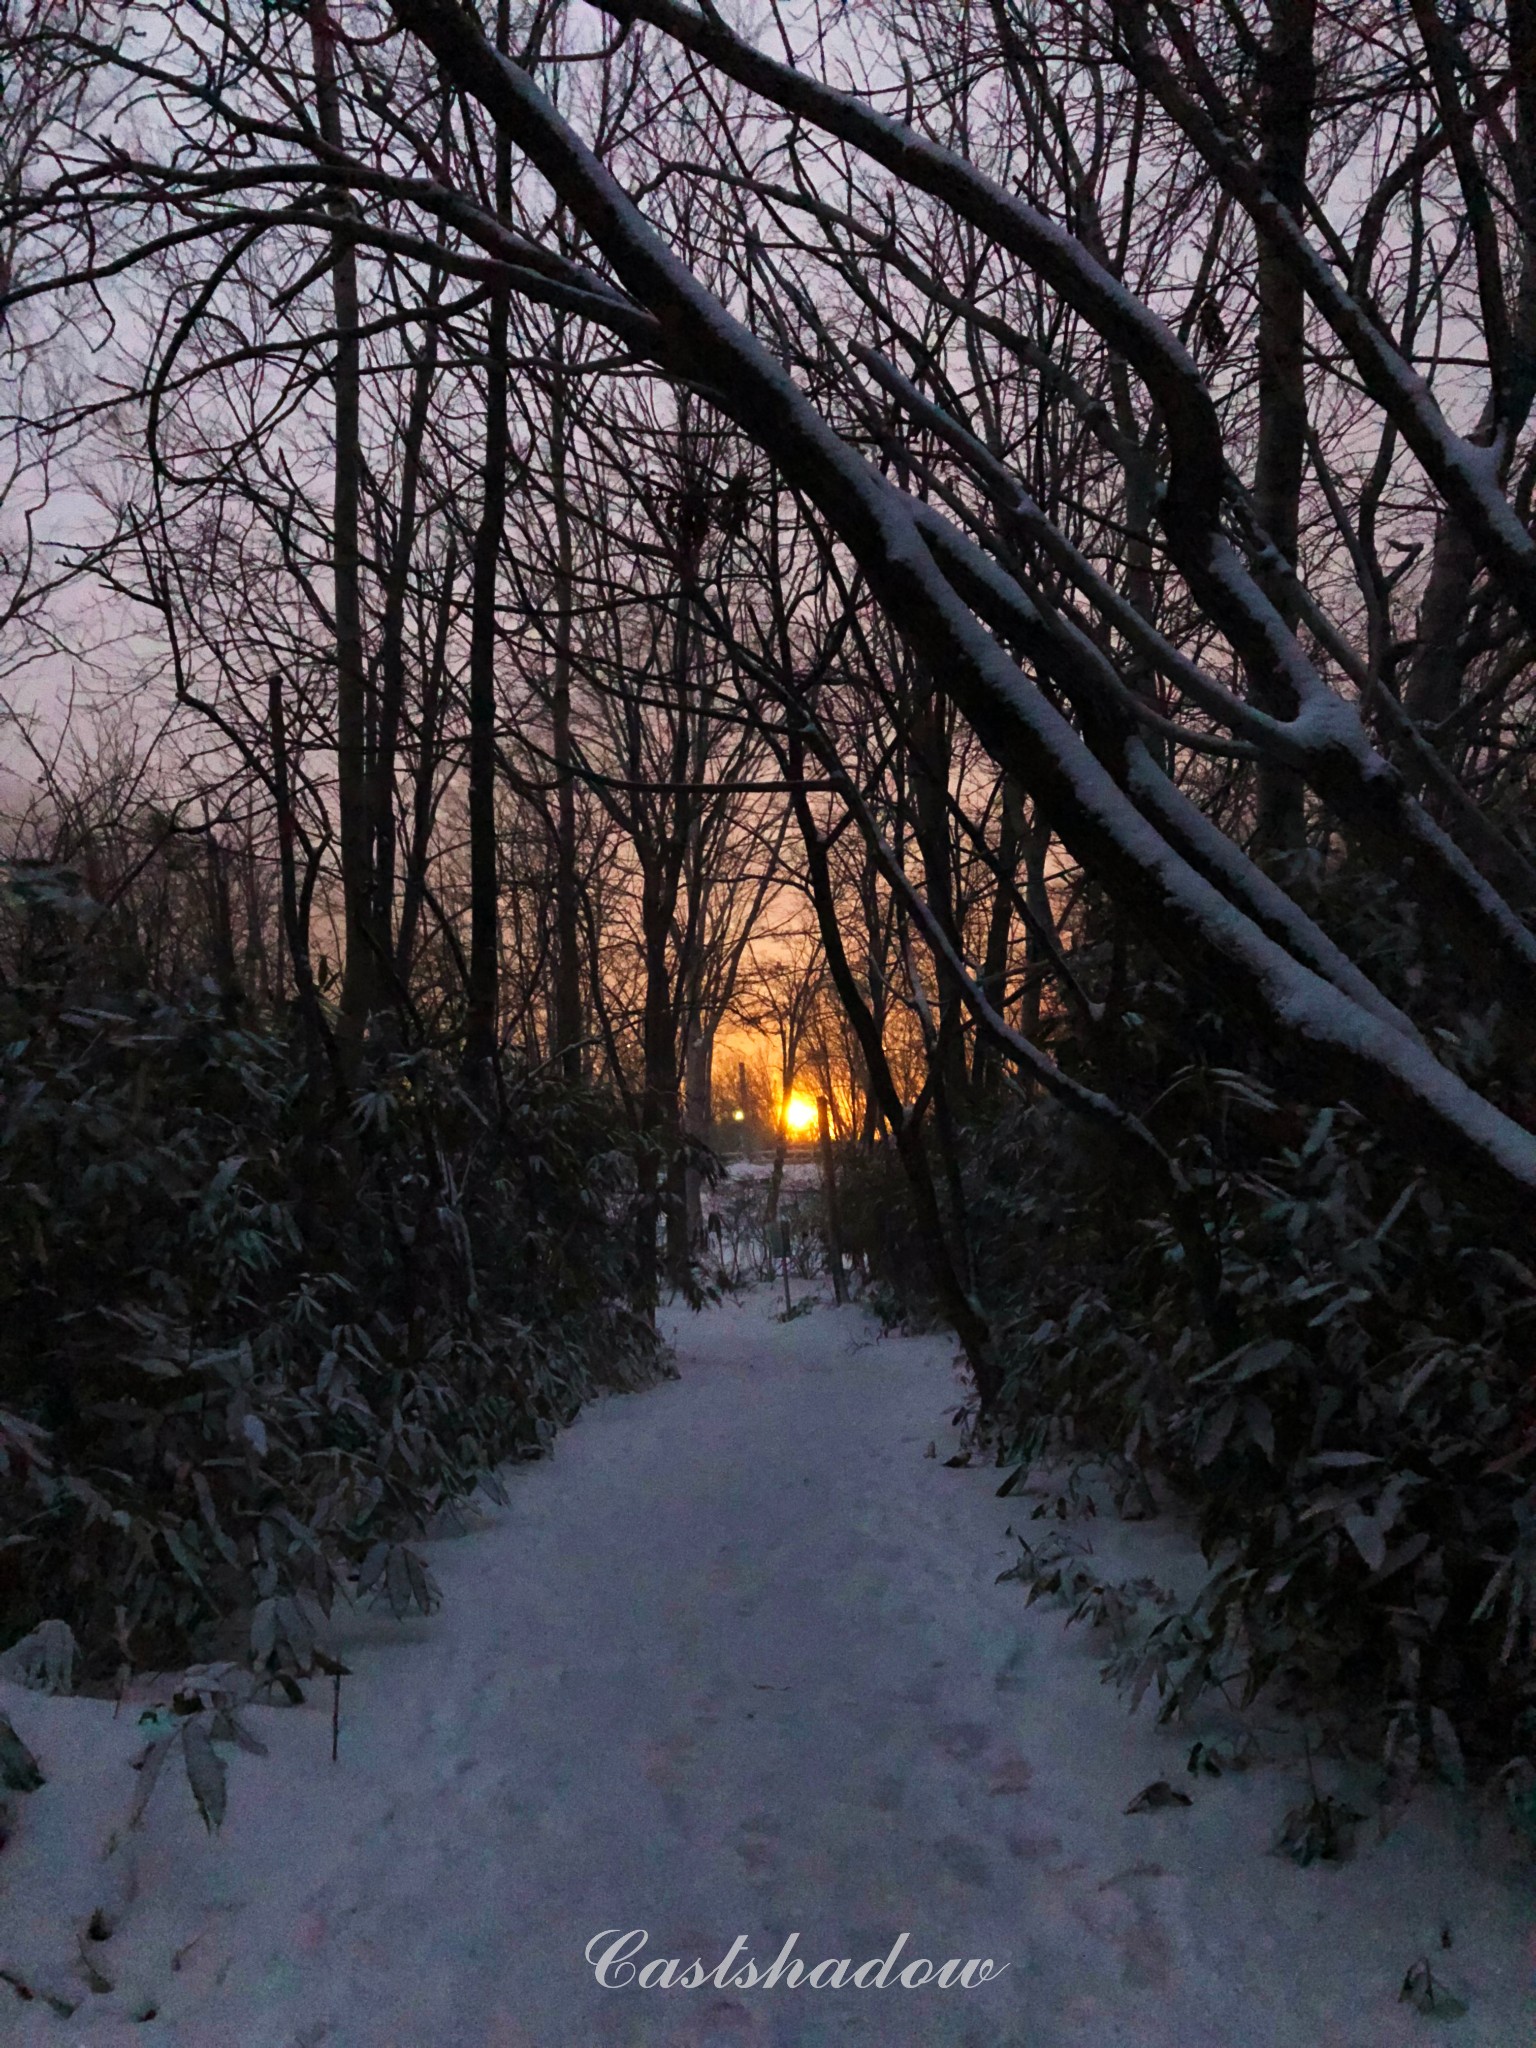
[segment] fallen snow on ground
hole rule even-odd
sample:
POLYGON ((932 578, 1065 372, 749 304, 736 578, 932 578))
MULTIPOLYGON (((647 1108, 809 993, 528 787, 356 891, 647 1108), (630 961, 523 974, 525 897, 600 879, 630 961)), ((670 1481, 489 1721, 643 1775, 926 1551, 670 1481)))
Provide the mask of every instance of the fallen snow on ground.
MULTIPOLYGON (((818 1158, 805 1156, 805 1147, 800 1145, 795 1154, 787 1154, 781 1169, 782 1186, 791 1189, 805 1189, 819 1184, 821 1171, 818 1158)), ((772 1176, 774 1162, 771 1153, 726 1161, 726 1178, 730 1182, 768 1182, 772 1176)))
MULTIPOLYGON (((942 1339, 882 1339, 856 1308, 774 1321, 774 1292, 674 1320, 682 1380, 590 1409, 546 1461, 513 1474, 510 1507, 431 1550, 445 1608, 411 1625, 356 1617, 334 1633, 346 1662, 339 1762, 331 1764, 329 1686, 299 1708, 246 1710, 270 1756, 233 1755, 223 1831, 206 1834, 184 1777, 167 1767, 138 1830, 125 1830, 141 1736, 132 1705, 0 1688, 0 1703, 48 1773, 0 1858, 0 1969, 39 1994, 27 2002, 0 1985, 0 2038, 38 2048, 821 2048, 1402 2048, 1443 2031, 1397 1999, 1405 1971, 1424 1956, 1469 2006, 1448 2037, 1481 2048, 1525 2048, 1536 2036, 1529 1986, 1529 1880, 1447 1797, 1426 1794, 1383 1842, 1367 1827, 1353 1863, 1302 1869, 1270 1853, 1282 1816, 1308 1789, 1294 1762, 1196 1781, 1183 1770, 1190 1739, 1136 1718, 1097 1677, 1104 1648, 995 1575, 1018 1555, 1007 1526, 1030 1527, 1028 1497, 996 1498, 996 1470, 946 1468, 957 1388, 942 1339), (796 1934, 796 1957, 865 1963, 910 1935, 899 1961, 990 1958, 1007 1969, 973 1988, 600 1988, 583 1951, 605 1929, 646 1931, 641 1956, 717 1966, 739 1934, 760 1969, 796 1934), (1189 1791, 1193 1804, 1127 1815, 1127 1803, 1157 1778, 1189 1791), (79 2002, 66 2020, 43 2001, 79 2002)), ((1078 1524, 1120 1571, 1179 1578, 1188 1547, 1166 1526, 1078 1524)))

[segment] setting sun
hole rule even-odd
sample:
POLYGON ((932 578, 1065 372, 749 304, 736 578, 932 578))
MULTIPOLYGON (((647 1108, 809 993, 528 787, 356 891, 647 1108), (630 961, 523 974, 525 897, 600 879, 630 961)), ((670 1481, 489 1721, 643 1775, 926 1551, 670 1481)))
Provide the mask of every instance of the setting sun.
POLYGON ((788 1097, 783 1106, 783 1117, 785 1129, 789 1135, 798 1137, 807 1135, 815 1129, 818 1121, 817 1103, 805 1095, 795 1092, 788 1097))

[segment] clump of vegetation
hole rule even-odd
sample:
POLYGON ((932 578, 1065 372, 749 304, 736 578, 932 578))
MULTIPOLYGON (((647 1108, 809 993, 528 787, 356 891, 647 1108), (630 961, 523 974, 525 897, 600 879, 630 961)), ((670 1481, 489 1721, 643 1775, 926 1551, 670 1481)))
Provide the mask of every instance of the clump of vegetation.
POLYGON ((400 1608, 431 1606, 435 1589, 408 1541, 510 1458, 537 1456, 595 1390, 640 1385, 663 1369, 649 1321, 632 1307, 631 1163, 618 1121, 595 1092, 542 1075, 510 1080, 498 1103, 480 1099, 440 1054, 375 1051, 343 1110, 324 1071, 284 1027, 240 1014, 212 987, 182 997, 17 982, 0 994, 0 1519, 0 1646, 53 1619, 74 1630, 86 1680, 248 1651, 272 1675, 308 1669, 316 1651, 307 1617, 359 1582, 400 1608))
POLYGON ((932 1288, 927 1250, 911 1198, 909 1185, 890 1148, 849 1145, 838 1148, 837 1166, 843 1239, 859 1270, 865 1277, 864 1300, 887 1328, 932 1329, 942 1321, 942 1311, 932 1288))
POLYGON ((767 1179, 739 1174, 721 1177, 710 1190, 705 1228, 706 1268, 716 1289, 733 1290, 778 1278, 784 1258, 776 1247, 787 1241, 790 1271, 797 1278, 808 1281, 827 1268, 825 1205, 819 1184, 782 1185, 775 1191, 767 1179), (779 1239, 771 1226, 781 1225, 788 1238, 779 1239))
POLYGON ((1187 1077, 1188 1090, 1233 1101, 1225 1158, 1202 1140, 1211 1211, 1222 1216, 1223 1329, 1201 1310, 1179 1236, 1167 1216, 1144 1212, 1095 1165, 1073 1164, 1073 1136, 1047 1108, 1021 1110, 990 1133, 982 1206, 990 1288, 1007 1373, 1002 1428, 1010 1461, 1051 1453, 1112 1455, 1125 1475, 1156 1476, 1196 1506, 1202 1545, 1215 1568, 1196 1601, 1154 1627, 1140 1674, 1175 1712, 1213 1683, 1253 1693, 1273 1680, 1373 1705, 1387 1762, 1402 1773, 1424 1764, 1459 1779, 1465 1754, 1501 1766, 1536 1733, 1530 1626, 1536 1615, 1536 1550, 1529 1464, 1536 1428, 1524 1358, 1536 1314, 1536 1278, 1486 1230, 1474 1209, 1400 1166, 1380 1142, 1345 1110, 1319 1112, 1293 1142, 1264 1150, 1261 1134, 1290 1120, 1256 1083, 1205 1072, 1187 1077))
MULTIPOLYGON (((1318 1108, 1284 1096, 1279 1075, 1160 971, 1127 972, 1121 1009, 1075 1057, 1090 1079, 1108 1066, 1178 1168, 1191 1202, 1182 1216, 1106 1142, 1051 1103, 1019 1103, 976 1132, 968 1184, 978 1277, 1004 1376, 996 1428, 1006 1461, 1082 1456, 1105 1460, 1122 1495, 1143 1504, 1154 1482, 1192 1507, 1211 1572, 1195 1598, 1160 1617, 1116 1670, 1137 1696, 1151 1686, 1173 1716, 1211 1687, 1249 1700, 1262 1688, 1342 1709, 1341 1723, 1366 1729, 1399 1790, 1425 1771, 1454 1783, 1517 1772, 1535 1743, 1536 1421, 1527 1361, 1536 1319, 1536 1276, 1512 1247, 1506 1220, 1465 1187, 1413 1163, 1347 1104, 1318 1108), (1191 1211, 1200 1219, 1205 1258, 1191 1258, 1191 1211)), ((1413 986, 1447 1056, 1496 1099, 1518 1094, 1520 1068, 1498 1014, 1474 1012, 1445 957, 1381 915, 1384 893, 1360 891, 1334 911, 1389 988, 1413 986)))

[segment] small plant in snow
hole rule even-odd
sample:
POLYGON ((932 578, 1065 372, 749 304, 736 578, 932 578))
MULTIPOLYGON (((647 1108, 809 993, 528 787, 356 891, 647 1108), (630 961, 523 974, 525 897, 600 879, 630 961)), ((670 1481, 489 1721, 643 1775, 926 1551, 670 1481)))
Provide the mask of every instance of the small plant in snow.
POLYGON ((1341 1801, 1318 1793, 1314 1788, 1310 1798, 1287 1811, 1275 1844, 1276 1852, 1305 1868, 1316 1862, 1341 1862, 1353 1855, 1356 1829, 1365 1816, 1341 1801))
POLYGON ((0 1785, 8 1790, 25 1793, 39 1789, 46 1781, 35 1757, 17 1733, 9 1718, 0 1713, 0 1785))
POLYGON ((255 1756, 266 1756, 266 1747, 240 1721, 230 1694, 219 1690, 177 1693, 169 1706, 153 1706, 140 1715, 140 1726, 146 1731, 147 1745, 133 1766, 141 1774, 129 1814, 129 1828, 140 1825, 164 1766, 172 1751, 179 1751, 198 1812, 211 1833, 221 1827, 227 1807, 227 1765, 215 1748, 215 1743, 238 1747, 255 1756))
POLYGON ((1411 1966, 1405 1975, 1399 1993, 1399 2001, 1408 2003, 1422 2016, 1442 2020, 1451 2020, 1464 2016, 1468 2009, 1466 2002, 1448 1989, 1443 1982, 1435 1977, 1427 1957, 1423 1957, 1411 1966))
POLYGON ((1108 1580, 1089 1562, 1089 1553, 1068 1538, 1052 1537, 1037 1548, 1020 1538, 1020 1560, 998 1575, 998 1584, 1012 1579, 1028 1586, 1027 1605, 1043 1597, 1068 1610, 1068 1625, 1085 1621, 1090 1628, 1107 1630, 1117 1647, 1131 1641, 1149 1609, 1165 1608, 1173 1596, 1146 1575, 1131 1581, 1108 1580))
POLYGON ((53 1618, 44 1621, 0 1655, 0 1676, 34 1690, 52 1694, 67 1694, 73 1690, 74 1671, 78 1648, 73 1632, 65 1621, 53 1618))

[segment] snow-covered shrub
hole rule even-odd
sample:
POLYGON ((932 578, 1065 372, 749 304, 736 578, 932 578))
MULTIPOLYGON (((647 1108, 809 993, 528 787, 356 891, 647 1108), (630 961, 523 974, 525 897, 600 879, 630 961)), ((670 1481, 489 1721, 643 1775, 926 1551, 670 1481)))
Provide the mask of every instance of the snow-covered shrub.
POLYGON ((245 1654, 256 1616, 259 1659, 276 1670, 303 1664, 303 1613, 323 1609, 372 1559, 383 1594, 429 1604, 430 1588, 403 1544, 503 1460, 538 1454, 595 1388, 639 1384, 659 1369, 653 1335, 629 1304, 628 1162, 618 1122, 597 1096, 543 1077, 510 1086, 503 1112, 484 1111, 437 1056, 379 1053, 345 1117, 329 1084, 278 1030, 233 1020, 218 996, 44 1001, 17 985, 0 997, 0 1632, 1 1649, 49 1619, 74 1629, 87 1679, 126 1663, 170 1668, 202 1654, 245 1654), (299 1615, 288 1630, 260 1618, 299 1615))

